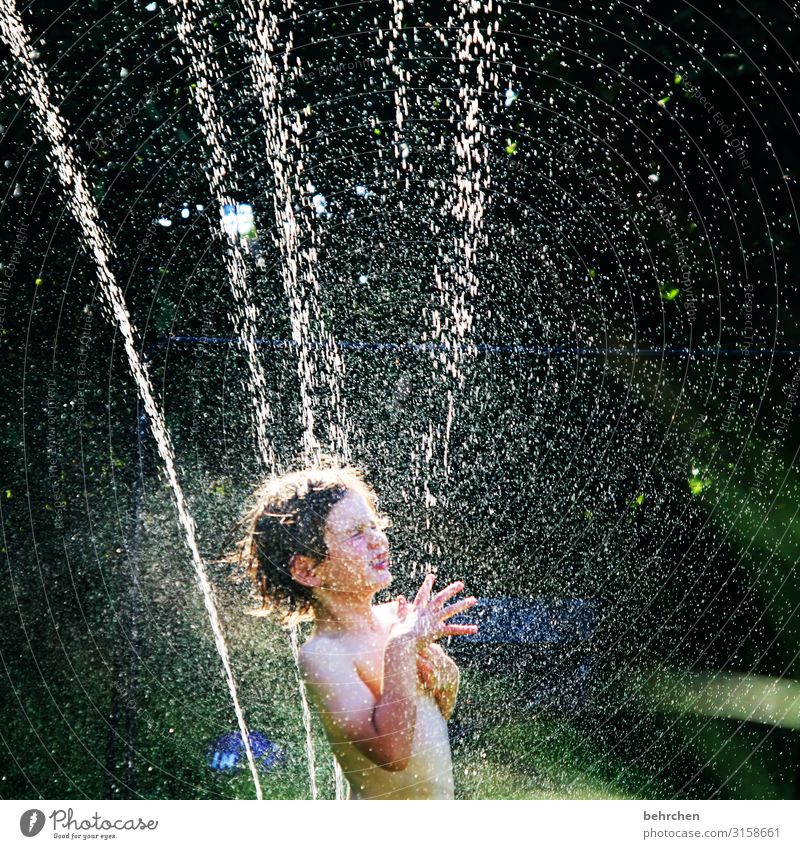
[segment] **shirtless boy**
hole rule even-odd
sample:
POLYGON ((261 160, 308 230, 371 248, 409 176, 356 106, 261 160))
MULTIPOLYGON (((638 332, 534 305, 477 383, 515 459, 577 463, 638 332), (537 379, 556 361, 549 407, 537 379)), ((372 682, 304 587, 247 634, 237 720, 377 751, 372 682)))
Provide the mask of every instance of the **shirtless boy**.
POLYGON ((389 546, 374 493, 355 469, 301 471, 269 482, 260 490, 240 552, 266 608, 286 625, 313 618, 315 628, 300 650, 300 667, 332 748, 350 787, 350 799, 453 799, 453 776, 447 724, 455 706, 459 682, 459 669, 436 641, 444 636, 474 634, 478 626, 448 623, 450 618, 477 603, 473 597, 452 601, 464 588, 458 581, 433 594, 434 575, 428 575, 411 603, 402 596, 389 603, 373 605, 374 595, 392 582, 389 546))

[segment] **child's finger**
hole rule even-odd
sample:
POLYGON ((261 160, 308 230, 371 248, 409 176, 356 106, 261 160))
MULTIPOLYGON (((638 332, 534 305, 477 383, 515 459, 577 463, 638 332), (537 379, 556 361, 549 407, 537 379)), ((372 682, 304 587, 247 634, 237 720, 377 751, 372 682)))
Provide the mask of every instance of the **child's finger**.
POLYGON ((416 595, 414 603, 415 607, 422 607, 428 604, 430 596, 430 592, 436 576, 432 573, 429 573, 424 580, 416 595))
POLYGON ((461 581, 457 581, 452 583, 439 592, 432 600, 432 606, 441 606, 446 601, 463 590, 465 584, 461 581))
POLYGON ((435 643, 431 643, 426 649, 427 654, 430 659, 435 661, 442 658, 447 655, 443 648, 439 645, 435 643))
POLYGON ((472 607, 477 603, 477 599, 474 597, 468 597, 457 602, 445 608, 440 611, 442 618, 449 618, 472 607))
POLYGON ((451 624, 443 626, 442 635, 447 636, 471 635, 478 633, 478 625, 473 624, 469 625, 463 625, 451 624))

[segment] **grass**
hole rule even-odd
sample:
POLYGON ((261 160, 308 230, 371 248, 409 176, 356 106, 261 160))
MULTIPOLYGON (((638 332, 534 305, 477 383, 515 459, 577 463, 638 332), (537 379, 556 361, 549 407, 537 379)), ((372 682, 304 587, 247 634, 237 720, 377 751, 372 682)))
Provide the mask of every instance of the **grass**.
POLYGON ((641 798, 641 790, 658 797, 661 792, 641 770, 632 768, 619 757, 609 753, 591 730, 591 725, 584 717, 579 728, 564 718, 537 716, 524 705, 523 689, 526 683, 511 675, 489 675, 471 670, 463 670, 458 717, 468 730, 463 743, 454 746, 454 771, 457 797, 469 799, 608 799, 641 798))

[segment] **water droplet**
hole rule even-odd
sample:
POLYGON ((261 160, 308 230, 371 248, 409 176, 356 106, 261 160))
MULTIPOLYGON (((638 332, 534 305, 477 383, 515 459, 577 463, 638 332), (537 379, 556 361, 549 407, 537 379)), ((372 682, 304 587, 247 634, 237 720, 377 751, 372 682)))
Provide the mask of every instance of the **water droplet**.
POLYGON ((315 213, 318 218, 325 217, 329 218, 331 214, 327 209, 327 201, 323 195, 318 193, 312 197, 312 204, 313 204, 315 213))

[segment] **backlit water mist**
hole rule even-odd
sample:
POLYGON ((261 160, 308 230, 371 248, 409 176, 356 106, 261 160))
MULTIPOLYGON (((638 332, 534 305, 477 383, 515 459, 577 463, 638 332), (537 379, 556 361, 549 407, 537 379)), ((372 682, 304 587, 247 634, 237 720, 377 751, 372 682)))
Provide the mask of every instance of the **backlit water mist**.
MULTIPOLYGON (((15 399, 14 365, 22 367, 22 405, 4 418, 3 455, 20 459, 0 489, 0 518, 15 588, 1 602, 60 624, 52 644, 70 646, 78 673, 60 685, 76 723, 78 745, 48 745, 60 728, 24 668, 10 725, 18 751, 46 744, 29 789, 17 768, 2 771, 27 793, 52 788, 50 755, 107 749, 102 793, 114 794, 118 737, 127 748, 126 794, 250 796, 268 797, 343 797, 343 777, 336 772, 293 662, 305 633, 241 614, 248 603, 217 558, 258 480, 330 457, 363 468, 389 517, 394 580, 388 595, 413 592, 426 572, 464 581, 489 613, 483 641, 452 640, 447 647, 463 667, 463 691, 451 726, 457 795, 468 798, 788 795, 792 786, 798 669, 796 398, 800 385, 796 339, 794 149, 779 142, 794 132, 790 60, 773 41, 797 26, 784 7, 745 3, 703 14, 690 4, 523 4, 387 0, 327 7, 309 0, 125 3, 97 22, 80 3, 65 12, 0 0, 2 33, 15 90, 0 121, 14 144, 0 160, 7 178, 0 285, 0 345, 8 367, 0 382, 15 399), (153 439, 128 421, 130 397, 140 398, 153 439), (108 323, 91 326, 92 301, 99 292, 108 323), (244 753, 226 748, 238 733, 247 745, 244 753), (129 630, 139 638, 116 655, 129 630)), ((42 658, 56 657, 43 630, 42 658)))

